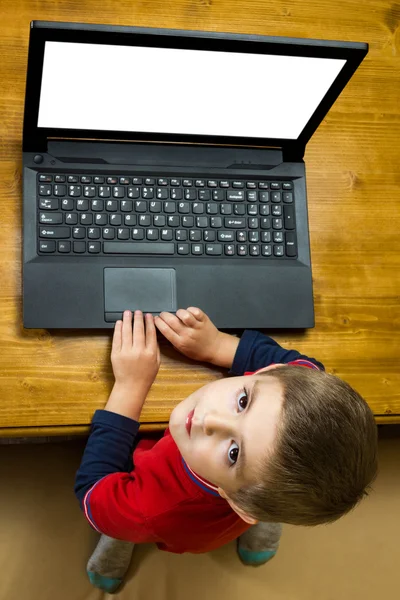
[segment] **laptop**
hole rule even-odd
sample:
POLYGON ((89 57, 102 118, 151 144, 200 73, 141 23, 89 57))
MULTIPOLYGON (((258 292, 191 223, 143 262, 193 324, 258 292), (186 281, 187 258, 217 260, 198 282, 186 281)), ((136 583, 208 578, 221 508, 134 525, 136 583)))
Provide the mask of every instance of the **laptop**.
POLYGON ((112 328, 125 309, 157 313, 198 305, 219 328, 313 328, 314 317, 304 157, 307 142, 366 55, 368 44, 227 33, 35 21, 31 22, 23 134, 23 323, 25 328, 112 328))

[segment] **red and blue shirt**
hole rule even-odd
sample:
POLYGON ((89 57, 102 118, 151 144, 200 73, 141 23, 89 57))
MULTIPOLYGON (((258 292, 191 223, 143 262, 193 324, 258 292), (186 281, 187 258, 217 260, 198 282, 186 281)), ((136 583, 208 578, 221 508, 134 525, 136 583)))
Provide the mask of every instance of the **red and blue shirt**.
MULTIPOLYGON (((142 440, 136 445, 139 422, 109 411, 97 410, 93 418, 90 434, 75 482, 75 493, 90 525, 99 532, 114 538, 139 543, 155 542, 160 549, 177 553, 189 552, 196 553, 208 552, 236 539, 249 527, 218 493, 216 486, 197 475, 183 459, 175 442, 167 429, 160 440, 142 440)), ((314 359, 303 355, 294 350, 286 350, 269 337, 252 330, 246 330, 240 340, 230 373, 234 375, 252 374, 272 364, 284 363, 324 370, 323 365, 314 359)))

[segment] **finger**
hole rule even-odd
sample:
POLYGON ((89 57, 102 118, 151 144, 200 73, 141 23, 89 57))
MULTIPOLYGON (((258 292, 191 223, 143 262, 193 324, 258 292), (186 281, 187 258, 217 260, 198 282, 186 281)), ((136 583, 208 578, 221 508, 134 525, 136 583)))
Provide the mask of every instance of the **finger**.
POLYGON ((145 344, 145 340, 144 321, 142 312, 140 310, 136 310, 134 315, 133 334, 133 342, 135 346, 139 347, 143 347, 145 344))
POLYGON ((118 320, 115 324, 114 332, 113 336, 112 345, 112 352, 115 352, 120 351, 121 347, 122 339, 122 321, 118 320))
POLYGON ((174 332, 164 320, 157 316, 154 320, 155 327, 163 334, 166 339, 172 343, 172 345, 177 346, 180 340, 179 335, 174 332))
POLYGON ((187 310, 183 309, 179 309, 176 313, 176 316, 182 321, 185 326, 190 327, 195 327, 197 323, 197 320, 193 314, 187 310))
POLYGON ((183 333, 184 327, 184 326, 177 316, 172 314, 173 313, 166 312, 162 312, 159 316, 175 333, 179 335, 183 333))
POLYGON ((196 307, 190 307, 186 309, 189 312, 195 317, 197 321, 202 322, 206 319, 206 315, 200 308, 196 307))
POLYGON ((145 314, 146 332, 146 348, 157 348, 157 339, 156 328, 155 328, 153 315, 149 313, 145 314))
POLYGON ((123 314, 122 331, 122 346, 132 346, 132 314, 130 310, 126 310, 123 314))

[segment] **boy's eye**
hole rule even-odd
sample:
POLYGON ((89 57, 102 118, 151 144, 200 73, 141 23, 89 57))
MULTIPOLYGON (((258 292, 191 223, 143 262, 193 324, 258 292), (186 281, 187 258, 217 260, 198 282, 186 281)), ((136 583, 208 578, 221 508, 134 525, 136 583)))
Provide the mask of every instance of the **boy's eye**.
POLYGON ((234 441, 229 448, 228 453, 228 459, 231 464, 235 464, 237 461, 239 453, 239 448, 238 446, 234 441))
POLYGON ((244 391, 242 391, 239 396, 237 402, 239 409, 240 412, 244 410, 247 407, 248 401, 247 393, 244 391))

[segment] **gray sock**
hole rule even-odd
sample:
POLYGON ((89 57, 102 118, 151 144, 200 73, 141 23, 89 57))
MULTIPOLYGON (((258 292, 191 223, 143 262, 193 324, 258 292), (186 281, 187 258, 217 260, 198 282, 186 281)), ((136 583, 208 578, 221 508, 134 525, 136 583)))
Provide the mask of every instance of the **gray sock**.
POLYGON ((134 544, 130 542, 114 539, 103 534, 87 564, 87 572, 90 580, 93 585, 108 592, 114 592, 119 586, 130 565, 134 544))
POLYGON ((283 526, 279 523, 266 523, 260 522, 251 527, 243 534, 238 539, 238 544, 237 548, 238 554, 243 563, 254 566, 263 564, 275 556, 278 549, 283 526))

